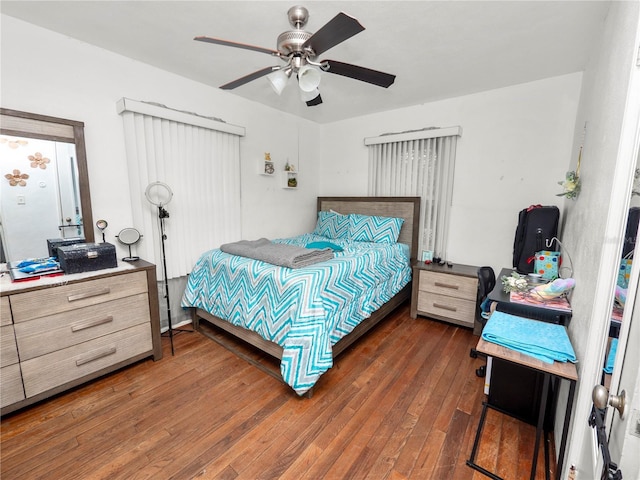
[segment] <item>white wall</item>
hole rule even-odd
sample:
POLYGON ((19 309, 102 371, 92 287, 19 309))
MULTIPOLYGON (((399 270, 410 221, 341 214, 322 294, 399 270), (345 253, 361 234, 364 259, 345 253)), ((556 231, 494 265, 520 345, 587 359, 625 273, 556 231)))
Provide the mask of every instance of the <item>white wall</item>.
MULTIPOLYGON (((250 238, 284 236, 310 231, 316 222, 310 212, 314 212, 319 189, 317 181, 320 156, 316 138, 319 127, 315 124, 245 100, 216 88, 209 87, 21 21, 2 14, 1 44, 2 64, 0 94, 2 107, 84 121, 93 219, 105 219, 110 223, 105 238, 117 245, 121 255, 128 253, 116 242, 115 235, 123 228, 133 226, 127 180, 122 120, 116 112, 116 101, 122 97, 161 103, 170 107, 220 118, 230 123, 246 127, 247 135, 241 141, 243 222, 243 237, 250 238), (271 152, 278 168, 283 168, 287 158, 299 168, 299 190, 282 189, 278 176, 272 178, 258 175, 259 165, 265 151, 271 152)), ((170 179, 158 179, 171 184, 170 179)))
POLYGON ((464 131, 458 142, 448 255, 453 262, 474 265, 491 265, 498 274, 500 268, 511 266, 514 235, 519 211, 532 204, 557 205, 562 209, 563 198, 555 195, 563 190, 557 182, 563 180, 572 159, 572 142, 582 74, 577 73, 534 82, 348 120, 328 125, 323 130, 323 150, 321 170, 321 193, 367 195, 368 153, 362 139, 388 132, 396 132, 433 126, 444 127, 460 125, 464 131))

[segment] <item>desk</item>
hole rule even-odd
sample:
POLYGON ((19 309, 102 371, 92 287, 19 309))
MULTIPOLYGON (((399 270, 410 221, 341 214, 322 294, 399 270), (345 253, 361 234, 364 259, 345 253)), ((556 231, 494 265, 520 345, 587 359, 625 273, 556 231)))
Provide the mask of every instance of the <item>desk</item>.
POLYGON ((488 298, 497 304, 496 309, 503 312, 524 317, 568 326, 571 319, 571 312, 533 305, 514 303, 510 302, 510 294, 504 291, 501 280, 503 276, 510 276, 514 270, 510 268, 503 268, 496 280, 496 284, 493 290, 489 293, 488 298))
MULTIPOLYGON (((560 480, 566 446, 569 425, 577 378, 577 370, 574 364, 557 362, 548 364, 529 356, 490 342, 480 339, 476 347, 477 351, 492 357, 496 357, 520 366, 542 373, 544 377, 542 399, 547 397, 552 377, 559 380, 568 380, 570 384, 569 393, 559 452, 556 479, 560 480)), ((483 402, 483 408, 470 458, 466 463, 472 468, 496 480, 502 480, 501 478, 476 464, 475 460, 488 408, 495 408, 487 402, 483 402)), ((540 402, 536 432, 536 440, 531 475, 531 480, 535 479, 540 440, 543 430, 543 426, 546 408, 546 402, 540 402)), ((503 414, 507 412, 500 410, 503 414)))

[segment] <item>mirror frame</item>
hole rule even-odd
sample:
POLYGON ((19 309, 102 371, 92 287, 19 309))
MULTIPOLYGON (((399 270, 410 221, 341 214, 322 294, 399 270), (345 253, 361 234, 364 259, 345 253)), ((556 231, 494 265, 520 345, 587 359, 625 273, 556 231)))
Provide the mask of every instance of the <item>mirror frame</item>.
POLYGON ((84 134, 84 123, 77 121, 3 108, 0 108, 0 134, 6 135, 64 142, 75 144, 80 200, 82 212, 82 220, 85 242, 92 243, 96 240, 94 235, 88 172, 84 134))

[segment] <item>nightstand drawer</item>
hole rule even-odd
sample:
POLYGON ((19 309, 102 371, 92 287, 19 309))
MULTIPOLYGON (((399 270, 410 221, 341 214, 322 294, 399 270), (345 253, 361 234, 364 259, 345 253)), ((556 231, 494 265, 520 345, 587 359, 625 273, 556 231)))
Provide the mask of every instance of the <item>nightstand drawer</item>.
POLYGON ((14 331, 14 325, 9 325, 0 327, 0 367, 4 367, 18 363, 19 360, 14 331))
POLYGON ((105 302, 141 293, 147 292, 146 272, 137 272, 127 275, 120 275, 73 284, 60 286, 53 288, 11 295, 11 303, 14 323, 51 315, 105 302))
POLYGON ((420 292, 428 292, 460 298, 463 298, 475 302, 477 294, 477 278, 466 277, 458 275, 427 271, 420 271, 419 288, 420 292))
POLYGON ((420 292, 418 296, 417 309, 419 313, 428 316, 432 315, 436 318, 444 319, 468 326, 473 326, 475 317, 476 302, 468 300, 430 293, 431 292, 420 292))
POLYGON ((9 297, 0 297, 0 325, 4 326, 12 324, 12 317, 11 313, 9 297))
POLYGON ((25 392, 28 398, 110 366, 129 359, 137 355, 150 352, 153 348, 150 329, 148 324, 143 324, 86 342, 25 361, 21 362, 25 392))
POLYGON ((2 380, 2 387, 0 390, 0 407, 4 407, 24 399, 25 397, 20 368, 20 364, 14 364, 0 369, 0 377, 2 380))
POLYGON ((144 323, 149 327, 149 308, 148 297, 146 293, 137 295, 53 315, 38 318, 34 320, 17 323, 15 326, 17 343, 19 348, 22 361, 65 348, 139 324, 144 323))

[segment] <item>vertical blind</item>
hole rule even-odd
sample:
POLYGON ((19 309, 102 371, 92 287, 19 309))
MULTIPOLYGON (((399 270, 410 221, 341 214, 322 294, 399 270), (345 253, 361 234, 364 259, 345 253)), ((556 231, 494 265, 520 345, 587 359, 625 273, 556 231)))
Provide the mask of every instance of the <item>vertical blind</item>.
POLYGON ((429 129, 364 139, 369 149, 369 162, 368 191, 371 196, 421 196, 420 248, 433 251, 442 258, 447 258, 447 247, 451 201, 452 197, 457 139, 461 134, 459 126, 445 129, 429 129))
POLYGON ((170 213, 164 223, 166 236, 165 247, 168 279, 184 276, 189 273, 200 255, 204 252, 240 236, 240 164, 239 141, 244 129, 202 117, 123 98, 117 105, 123 119, 131 199, 134 225, 143 233, 143 240, 135 247, 138 255, 157 264, 159 278, 163 259, 158 208, 146 200, 145 191, 150 182, 163 182, 173 190, 173 198, 163 207, 170 213))

